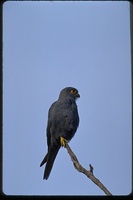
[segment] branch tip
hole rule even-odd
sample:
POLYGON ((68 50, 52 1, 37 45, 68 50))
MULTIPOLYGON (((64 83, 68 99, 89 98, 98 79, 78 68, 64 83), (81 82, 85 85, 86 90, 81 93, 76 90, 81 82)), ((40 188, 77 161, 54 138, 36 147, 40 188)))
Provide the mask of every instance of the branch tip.
POLYGON ((93 175, 93 169, 94 169, 92 165, 90 164, 89 163, 90 169, 90 171, 93 175))
POLYGON ((68 153, 70 156, 74 166, 76 170, 83 173, 94 183, 102 190, 103 190, 104 193, 108 196, 112 196, 112 195, 102 183, 93 175, 93 171, 94 169, 92 165, 90 164, 89 163, 90 170, 87 170, 84 168, 82 166, 79 162, 76 156, 73 152, 68 144, 69 143, 66 143, 65 148, 67 149, 68 153))

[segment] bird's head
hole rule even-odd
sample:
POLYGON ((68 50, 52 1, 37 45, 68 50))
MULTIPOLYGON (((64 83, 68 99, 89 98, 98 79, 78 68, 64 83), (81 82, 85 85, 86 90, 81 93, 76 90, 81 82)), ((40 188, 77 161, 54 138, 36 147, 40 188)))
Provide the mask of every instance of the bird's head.
POLYGON ((60 93, 59 98, 63 98, 70 97, 75 99, 75 100, 80 97, 80 96, 77 89, 73 87, 67 87, 63 89, 60 93))

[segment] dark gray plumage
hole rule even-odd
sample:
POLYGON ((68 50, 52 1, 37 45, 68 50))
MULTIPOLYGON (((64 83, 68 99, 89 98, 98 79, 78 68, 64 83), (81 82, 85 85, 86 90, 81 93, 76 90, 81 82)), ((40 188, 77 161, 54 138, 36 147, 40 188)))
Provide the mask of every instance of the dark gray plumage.
POLYGON ((40 165, 40 167, 44 164, 46 163, 43 179, 48 179, 55 159, 58 152, 61 146, 65 146, 65 142, 71 140, 75 133, 78 127, 79 123, 79 117, 76 103, 76 99, 80 97, 80 96, 77 89, 72 87, 65 87, 60 93, 58 100, 52 104, 49 110, 48 114, 47 133, 47 138, 48 152, 42 161, 40 165))

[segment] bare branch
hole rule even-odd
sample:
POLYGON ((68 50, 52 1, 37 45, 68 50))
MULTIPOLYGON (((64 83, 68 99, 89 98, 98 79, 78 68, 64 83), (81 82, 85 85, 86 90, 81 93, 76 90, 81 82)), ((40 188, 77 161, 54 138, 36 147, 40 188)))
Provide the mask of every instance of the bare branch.
POLYGON ((89 171, 82 167, 78 160, 76 156, 73 152, 67 142, 65 148, 66 148, 70 156, 72 161, 75 168, 76 169, 80 172, 84 173, 87 177, 97 185, 100 189, 104 191, 104 192, 107 196, 111 196, 112 195, 102 183, 93 175, 93 167, 90 163, 89 167, 90 165, 90 171, 89 171))

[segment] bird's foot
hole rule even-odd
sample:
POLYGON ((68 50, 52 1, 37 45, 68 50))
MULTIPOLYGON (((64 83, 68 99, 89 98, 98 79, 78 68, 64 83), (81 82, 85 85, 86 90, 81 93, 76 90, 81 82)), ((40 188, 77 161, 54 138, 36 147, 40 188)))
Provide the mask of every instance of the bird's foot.
POLYGON ((67 140, 60 136, 60 142, 62 147, 66 147, 66 144, 69 142, 67 140))

